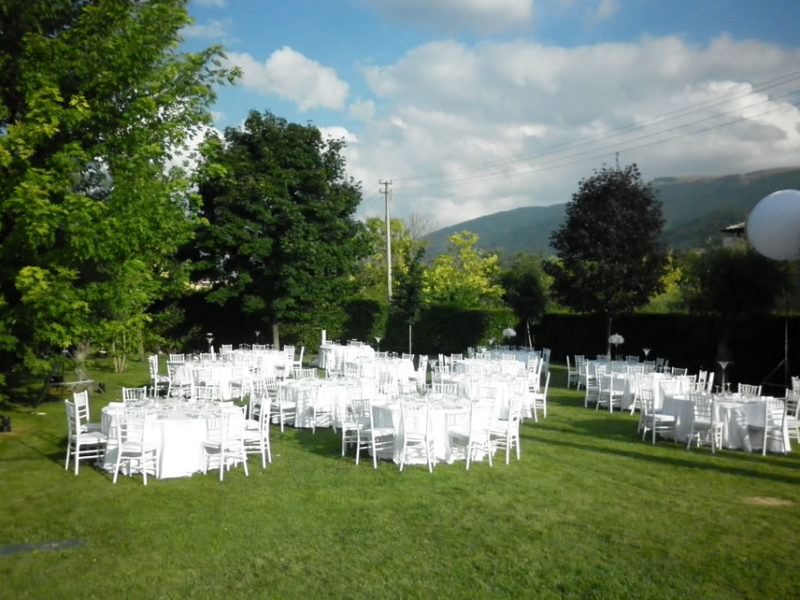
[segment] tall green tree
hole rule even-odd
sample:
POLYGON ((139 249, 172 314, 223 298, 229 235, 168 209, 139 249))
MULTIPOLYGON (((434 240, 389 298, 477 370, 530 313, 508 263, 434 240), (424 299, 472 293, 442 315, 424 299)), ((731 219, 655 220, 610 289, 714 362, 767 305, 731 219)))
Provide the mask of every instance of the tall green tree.
POLYGON ((564 224, 551 234, 551 245, 556 249, 557 259, 546 263, 546 270, 553 278, 552 293, 560 303, 576 311, 607 315, 610 335, 611 319, 616 315, 626 313, 648 302, 650 296, 662 290, 662 278, 667 260, 665 248, 659 240, 664 221, 660 204, 649 185, 643 182, 637 166, 633 164, 625 167, 604 167, 579 183, 579 188, 568 205, 564 224))
POLYGON ((249 316, 258 324, 284 325, 309 337, 312 328, 323 328, 339 332, 345 317, 341 301, 355 290, 354 275, 368 248, 362 224, 352 218, 361 199, 360 186, 346 175, 341 140, 324 140, 316 127, 291 123, 268 112, 262 114, 252 111, 242 127, 225 129, 224 141, 212 139, 204 148, 205 160, 199 189, 208 226, 201 230, 198 248, 205 257, 197 275, 212 283, 207 300, 249 316))
POLYGON ((124 353, 136 345, 148 325, 150 307, 171 290, 180 289, 183 271, 174 259, 178 247, 193 236, 195 204, 185 172, 169 164, 198 126, 208 121, 215 85, 231 81, 237 74, 219 66, 221 51, 217 46, 195 54, 178 53, 179 30, 190 22, 184 0, 147 0, 133 3, 114 0, 0 0, 0 299, 8 305, 0 317, 14 341, 14 356, 21 356, 26 367, 35 370, 46 369, 45 356, 66 347, 100 343, 124 353))

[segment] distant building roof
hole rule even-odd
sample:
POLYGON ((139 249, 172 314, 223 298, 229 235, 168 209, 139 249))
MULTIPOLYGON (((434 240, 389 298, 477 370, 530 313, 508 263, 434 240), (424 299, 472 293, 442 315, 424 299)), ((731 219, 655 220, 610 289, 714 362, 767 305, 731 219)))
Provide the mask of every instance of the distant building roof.
POLYGON ((729 225, 720 230, 720 231, 724 233, 733 234, 739 236, 743 235, 746 227, 746 223, 744 222, 735 224, 729 225))

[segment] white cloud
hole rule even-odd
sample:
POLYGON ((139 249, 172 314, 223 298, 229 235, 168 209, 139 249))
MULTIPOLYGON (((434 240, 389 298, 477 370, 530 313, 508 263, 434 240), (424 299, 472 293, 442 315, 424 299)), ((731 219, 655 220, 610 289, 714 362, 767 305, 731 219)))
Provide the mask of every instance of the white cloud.
POLYGON ((364 68, 364 76, 380 107, 345 151, 350 174, 364 182, 363 215, 382 214, 382 196, 371 191, 378 179, 392 179, 396 215, 415 213, 429 215, 442 226, 513 207, 568 202, 579 181, 604 164, 613 164, 617 151, 622 164, 637 162, 645 177, 724 174, 800 164, 800 112, 787 94, 797 92, 800 76, 778 85, 778 79, 796 72, 800 51, 760 42, 735 40, 723 35, 704 46, 693 45, 678 37, 646 38, 639 42, 565 48, 517 41, 469 46, 448 40, 418 46, 393 63, 364 68))
POLYGON ((297 103, 300 112, 315 108, 343 109, 349 92, 349 85, 338 78, 335 70, 310 59, 288 47, 274 51, 264 63, 260 62, 247 53, 229 53, 228 58, 229 64, 239 66, 242 70, 241 85, 266 95, 273 94, 297 103))
POLYGON ((227 37, 228 31, 231 25, 230 18, 223 20, 213 20, 206 24, 192 24, 182 29, 182 34, 187 38, 200 38, 221 39, 227 37))
POLYGON ((223 8, 227 6, 227 0, 193 0, 194 3, 200 6, 216 8, 223 8))
POLYGON ((374 115, 376 110, 374 101, 370 100, 360 101, 354 102, 349 106, 348 111, 349 116, 355 119, 363 121, 371 119, 374 115))
POLYGON ((450 32, 464 30, 485 34, 503 31, 525 29, 530 26, 533 13, 533 0, 362 0, 367 4, 372 6, 387 17, 405 23, 419 26, 432 27, 450 32))
POLYGON ((359 141, 356 135, 343 127, 320 127, 319 130, 323 139, 326 140, 343 140, 348 143, 359 141))
POLYGON ((600 0, 597 7, 596 11, 595 16, 598 20, 603 20, 607 19, 618 11, 618 0, 600 0))

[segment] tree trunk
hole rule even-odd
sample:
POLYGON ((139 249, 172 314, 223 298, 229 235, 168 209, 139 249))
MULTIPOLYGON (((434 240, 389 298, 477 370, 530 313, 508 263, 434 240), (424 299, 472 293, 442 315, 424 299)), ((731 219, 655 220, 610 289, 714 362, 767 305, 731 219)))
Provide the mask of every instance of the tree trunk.
POLYGON ((280 349, 279 328, 279 324, 275 322, 272 326, 272 330, 273 348, 278 350, 280 349))
POLYGON ((412 355, 412 325, 410 322, 408 325, 408 353, 412 355))

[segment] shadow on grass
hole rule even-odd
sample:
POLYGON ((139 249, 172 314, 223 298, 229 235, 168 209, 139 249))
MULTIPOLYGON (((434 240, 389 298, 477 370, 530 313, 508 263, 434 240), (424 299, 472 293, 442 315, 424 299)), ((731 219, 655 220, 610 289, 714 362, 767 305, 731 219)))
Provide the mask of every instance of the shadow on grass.
MULTIPOLYGON (((332 458, 341 459, 341 440, 340 433, 334 433, 330 428, 318 428, 314 434, 311 429, 300 428, 298 429, 287 429, 283 435, 290 434, 296 443, 300 445, 305 449, 317 455, 332 458)), ((280 431, 275 435, 281 435, 280 431)))
MULTIPOLYGON (((769 466, 777 466, 798 469, 797 460, 791 455, 784 457, 771 456, 763 457, 736 451, 721 451, 714 458, 719 458, 719 463, 699 462, 700 458, 707 459, 712 457, 710 451, 705 455, 689 453, 682 444, 675 444, 666 441, 654 447, 638 438, 622 440, 642 447, 643 451, 624 448, 615 448, 533 435, 530 430, 520 435, 524 439, 540 442, 545 444, 564 447, 596 453, 624 457, 667 465, 692 469, 700 469, 732 475, 751 477, 785 483, 795 484, 800 483, 800 474, 796 476, 762 472, 728 464, 719 464, 723 461, 743 460, 751 464, 755 459, 761 464, 768 463, 769 466), (654 455, 644 451, 643 444, 650 448, 664 449, 671 447, 676 450, 675 456, 654 455), (681 458, 678 454, 678 449, 687 458, 681 458)), ((557 428, 547 428, 555 431, 559 431, 576 435, 574 431, 557 428)), ((592 437, 587 434, 577 434, 586 437, 592 437)))
MULTIPOLYGON (((32 452, 56 464, 63 465, 66 455, 67 441, 66 436, 60 436, 52 434, 39 430, 35 430, 22 436, 15 436, 14 441, 32 452), (45 452, 39 447, 29 442, 27 438, 43 440, 48 448, 55 446, 59 450, 51 452, 45 452)), ((6 457, 0 458, 0 462, 7 462, 16 460, 23 461, 29 459, 23 456, 15 459, 6 457)))

